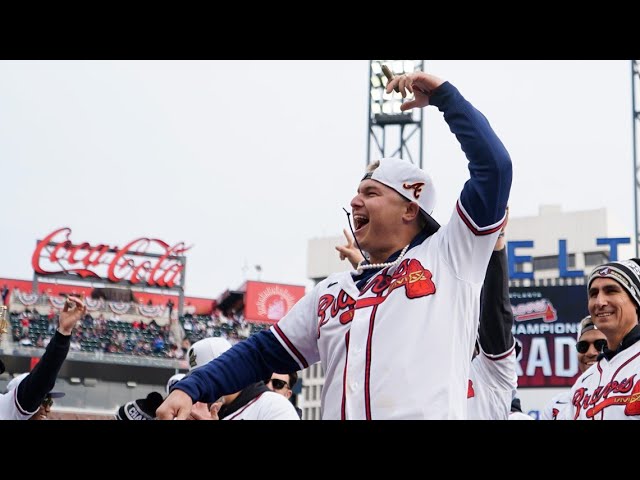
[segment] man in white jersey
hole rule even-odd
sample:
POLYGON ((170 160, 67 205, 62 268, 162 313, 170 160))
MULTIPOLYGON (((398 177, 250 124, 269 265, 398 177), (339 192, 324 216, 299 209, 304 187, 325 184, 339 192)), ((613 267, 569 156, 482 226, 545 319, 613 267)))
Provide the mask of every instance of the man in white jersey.
POLYGON ((606 263, 595 268, 589 276, 588 287, 588 304, 589 312, 598 330, 606 336, 607 342, 600 359, 579 377, 571 390, 569 407, 561 413, 564 418, 585 420, 640 420, 640 325, 638 325, 638 310, 640 306, 640 259, 633 259, 606 263))
MULTIPOLYGON (((597 329, 590 315, 581 320, 578 330, 576 348, 578 360, 578 368, 581 374, 595 364, 606 343, 606 338, 604 334, 597 329)), ((562 412, 570 404, 570 387, 567 390, 554 396, 541 412, 540 420, 548 420, 565 419, 562 412)))
MULTIPOLYGON (((193 405, 190 417, 195 420, 299 420, 299 417, 292 403, 285 397, 271 390, 261 381, 250 385, 238 392, 223 396, 220 400, 212 405, 197 402, 193 405)), ((192 345, 188 352, 188 356, 190 364, 190 374, 231 348, 229 341, 219 337, 211 337, 200 340, 192 345)))
POLYGON ((356 241, 369 259, 355 271, 332 274, 304 297, 269 332, 259 332, 179 382, 157 412, 160 419, 187 419, 193 401, 210 401, 276 372, 287 373, 321 361, 325 377, 322 399, 322 419, 467 419, 467 392, 470 361, 478 328, 480 292, 489 259, 504 219, 511 183, 511 159, 486 119, 448 82, 421 71, 391 79, 386 88, 388 93, 397 88, 403 97, 412 92, 415 98, 402 104, 402 110, 431 105, 438 107, 469 160, 470 178, 465 185, 448 224, 440 228, 431 215, 435 205, 435 191, 431 176, 408 161, 392 157, 371 165, 351 202, 356 241))
MULTIPOLYGON (((506 219, 496 244, 488 266, 482 290, 480 321, 478 339, 470 368, 468 392, 468 418, 472 420, 506 420, 513 418, 513 404, 512 400, 517 388, 516 355, 516 343, 512 333, 512 329, 514 320, 509 295, 505 232, 507 221, 506 219)), ((355 246, 353 238, 344 230, 347 243, 336 247, 341 260, 347 259, 355 269, 364 258, 355 246)))
MULTIPOLYGON (((84 317, 86 309, 82 300, 73 296, 69 296, 59 316, 59 325, 36 366, 13 388, 5 394, 0 394, 0 420, 28 420, 37 413, 46 397, 53 388, 59 371, 69 351, 71 334, 77 321, 84 317)), ((4 371, 4 366, 0 360, 0 371, 4 371)))
POLYGON ((497 241, 487 269, 482 292, 480 321, 477 348, 477 353, 472 360, 470 370, 468 392, 468 418, 472 420, 505 420, 513 418, 513 400, 517 387, 516 354, 516 343, 512 331, 514 321, 509 294, 509 281, 504 232, 506 222, 497 241))

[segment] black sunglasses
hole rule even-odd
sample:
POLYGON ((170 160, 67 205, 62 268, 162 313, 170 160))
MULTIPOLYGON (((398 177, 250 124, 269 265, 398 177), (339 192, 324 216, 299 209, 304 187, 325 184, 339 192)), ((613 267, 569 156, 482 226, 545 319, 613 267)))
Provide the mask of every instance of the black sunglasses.
POLYGON ((288 387, 288 383, 282 380, 278 379, 270 379, 269 382, 271 382, 274 388, 274 389, 279 390, 285 387, 288 387))
POLYGON ((595 348, 598 352, 602 352, 604 347, 607 343, 606 339, 598 339, 593 342, 589 342, 585 340, 580 341, 576 343, 576 349, 579 353, 583 354, 587 352, 591 344, 593 344, 595 348))

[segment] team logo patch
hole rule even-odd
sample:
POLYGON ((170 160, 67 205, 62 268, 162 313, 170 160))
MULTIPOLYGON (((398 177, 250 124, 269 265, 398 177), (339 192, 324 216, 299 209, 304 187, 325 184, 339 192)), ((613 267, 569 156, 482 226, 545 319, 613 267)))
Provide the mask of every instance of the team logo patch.
POLYGON ((191 368, 194 368, 197 364, 196 354, 193 348, 190 348, 188 353, 189 361, 191 368))
POLYGON ((411 189, 413 190, 413 195, 415 199, 419 199, 422 189, 425 184, 424 182, 415 182, 417 183, 409 184, 407 183, 403 183, 403 188, 408 190, 411 189))
POLYGON ((546 323, 556 322, 558 319, 557 311, 549 299, 544 298, 530 302, 522 303, 515 306, 511 306, 514 316, 515 322, 521 322, 541 319, 546 323))
POLYGON ((473 387, 473 383, 471 379, 469 379, 468 385, 468 389, 467 398, 472 398, 475 396, 475 392, 473 387))
POLYGON ((597 273, 601 276, 606 276, 610 274, 611 272, 610 268, 608 267, 606 267, 602 269, 597 273))

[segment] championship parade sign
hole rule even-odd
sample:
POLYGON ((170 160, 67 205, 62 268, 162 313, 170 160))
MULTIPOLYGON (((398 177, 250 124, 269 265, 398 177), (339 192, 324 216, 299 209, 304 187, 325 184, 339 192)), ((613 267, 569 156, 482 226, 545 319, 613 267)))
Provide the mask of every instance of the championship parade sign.
POLYGON ((575 346, 577 333, 580 320, 587 315, 587 294, 585 285, 572 286, 524 287, 510 287, 510 296, 514 317, 513 333, 522 350, 518 356, 517 369, 519 387, 571 387, 576 380, 579 372, 575 346))

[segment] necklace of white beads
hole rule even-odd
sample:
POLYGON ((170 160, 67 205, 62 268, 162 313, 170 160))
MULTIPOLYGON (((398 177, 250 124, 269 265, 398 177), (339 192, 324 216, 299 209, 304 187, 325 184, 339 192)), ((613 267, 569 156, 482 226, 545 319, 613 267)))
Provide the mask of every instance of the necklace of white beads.
POLYGON ((382 263, 368 264, 362 265, 363 260, 358 266, 357 270, 358 274, 364 273, 362 271, 369 270, 380 269, 388 267, 393 267, 399 264, 403 258, 409 247, 408 243, 403 249, 398 257, 395 261, 391 262, 382 263))

